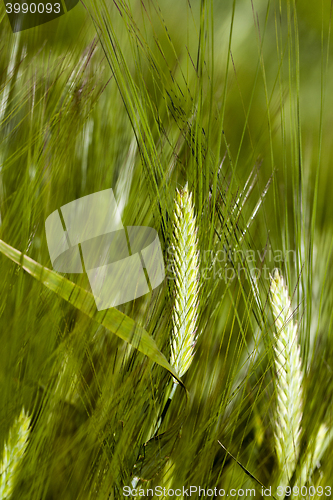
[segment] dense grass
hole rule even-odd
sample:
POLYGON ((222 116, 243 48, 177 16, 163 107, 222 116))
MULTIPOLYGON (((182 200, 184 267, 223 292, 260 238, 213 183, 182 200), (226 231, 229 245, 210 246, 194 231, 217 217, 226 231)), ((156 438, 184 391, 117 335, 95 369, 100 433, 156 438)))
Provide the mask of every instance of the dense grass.
MULTIPOLYGON (((15 250, 1 243, 0 272, 2 280, 0 307, 0 451, 23 408, 32 418, 28 445, 15 475, 14 499, 123 499, 122 488, 134 482, 140 488, 199 485, 203 488, 254 488, 259 499, 263 483, 277 497, 279 465, 274 434, 277 404, 274 319, 269 304, 270 272, 278 266, 288 285, 303 368, 300 452, 290 485, 332 485, 332 445, 329 441, 318 463, 304 467, 315 453, 318 430, 325 424, 328 438, 333 425, 332 252, 332 106, 331 7, 328 0, 315 7, 310 1, 186 0, 122 1, 88 0, 63 17, 42 26, 13 35, 1 2, 0 6, 0 239, 15 250), (146 336, 145 352, 128 343, 111 325, 117 313, 111 309, 108 325, 82 300, 70 300, 61 278, 51 290, 39 275, 35 263, 52 269, 45 234, 45 219, 55 210, 72 200, 112 187, 123 212, 123 225, 149 225, 158 231, 166 267, 166 280, 150 294, 116 308, 146 336), (176 192, 187 184, 192 197, 196 221, 200 268, 195 354, 170 403, 167 399, 173 379, 168 369, 177 292, 173 254, 176 192), (31 258, 29 270, 22 254, 31 258), (159 351, 152 355, 153 338, 159 351)), ((72 274, 66 279, 90 292, 87 276, 72 274)))

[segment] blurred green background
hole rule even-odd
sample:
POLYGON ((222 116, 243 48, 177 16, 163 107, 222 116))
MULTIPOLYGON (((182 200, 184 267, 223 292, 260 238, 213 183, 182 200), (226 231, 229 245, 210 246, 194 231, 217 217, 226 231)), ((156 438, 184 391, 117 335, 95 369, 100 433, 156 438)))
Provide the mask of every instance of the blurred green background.
MULTIPOLYGON (((288 282, 299 330, 305 377, 304 423, 302 427, 303 451, 322 420, 332 425, 332 240, 333 202, 332 144, 333 72, 331 49, 331 2, 324 0, 316 4, 309 1, 192 0, 90 1, 81 3, 66 15, 36 28, 12 34, 3 1, 0 6, 0 238, 44 266, 52 269, 45 234, 45 220, 53 211, 72 200, 111 187, 123 208, 123 225, 149 225, 158 231, 167 265, 176 189, 187 183, 194 199, 202 266, 205 253, 239 249, 239 256, 229 263, 232 269, 245 268, 232 282, 211 273, 204 281, 200 301, 197 352, 184 381, 190 396, 179 388, 163 424, 164 438, 148 445, 142 474, 154 484, 195 484, 233 488, 260 488, 218 444, 217 439, 263 484, 272 485, 276 466, 272 430, 272 321, 267 303, 269 276, 261 273, 256 289, 248 277, 251 269, 280 267, 288 282), (248 251, 255 251, 255 262, 243 261, 248 251), (166 457, 176 465, 169 473, 166 457), (271 256, 280 251, 277 263, 271 256)), ((163 403, 171 375, 53 293, 4 256, 0 254, 0 450, 22 406, 32 415, 31 438, 13 498, 30 499, 122 498, 122 487, 129 484, 163 403)), ((148 330, 168 360, 173 301, 172 274, 157 291, 118 308, 148 330)), ((332 477, 331 444, 313 481, 330 486, 332 477)), ((89 290, 85 275, 67 275, 70 280, 89 290)))

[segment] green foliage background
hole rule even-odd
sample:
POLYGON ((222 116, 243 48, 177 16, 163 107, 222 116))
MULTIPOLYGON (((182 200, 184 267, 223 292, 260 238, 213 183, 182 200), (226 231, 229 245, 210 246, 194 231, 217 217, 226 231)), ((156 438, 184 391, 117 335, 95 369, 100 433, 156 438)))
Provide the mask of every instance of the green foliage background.
MULTIPOLYGON (((0 257, 0 449, 23 406, 32 416, 30 439, 13 496, 19 499, 122 499, 122 490, 136 475, 150 481, 138 483, 144 488, 158 484, 165 486, 196 485, 206 488, 255 488, 260 499, 261 483, 275 487, 276 460, 273 435, 274 373, 272 358, 273 321, 268 306, 269 271, 279 266, 288 282, 299 330, 304 371, 304 415, 302 425, 302 453, 323 420, 332 428, 332 347, 332 223, 333 219, 332 174, 332 103, 331 2, 276 0, 169 0, 117 1, 88 0, 57 21, 13 35, 2 2, 0 6, 0 239, 42 265, 51 268, 45 235, 45 219, 57 208, 75 199, 111 187, 124 203, 124 225, 149 225, 158 231, 167 268, 167 280, 150 294, 117 308, 153 337, 161 353, 169 360, 174 298, 171 241, 175 191, 187 182, 195 204, 201 261, 201 284, 196 355, 164 418, 158 438, 152 439, 152 430, 164 406, 166 391, 172 380, 169 372, 120 338, 93 317, 89 317, 78 302, 75 307, 9 259, 5 249, 0 257)), ((313 484, 332 485, 332 448, 330 444, 313 479, 313 484)), ((70 281, 89 291, 89 283, 84 275, 67 275, 70 281)))

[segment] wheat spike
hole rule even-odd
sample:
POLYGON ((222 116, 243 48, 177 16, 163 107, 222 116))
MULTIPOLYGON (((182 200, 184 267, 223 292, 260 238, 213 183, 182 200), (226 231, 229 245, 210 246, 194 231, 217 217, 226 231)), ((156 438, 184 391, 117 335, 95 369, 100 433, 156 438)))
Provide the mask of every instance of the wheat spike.
POLYGON ((301 365, 300 348, 297 341, 297 325, 293 322, 290 298, 282 277, 276 270, 272 279, 271 277, 270 297, 276 329, 274 348, 276 375, 276 389, 277 403, 275 423, 275 446, 280 469, 279 485, 284 486, 288 485, 294 471, 299 455, 302 412, 302 385, 303 377, 301 365))
POLYGON ((187 184, 181 192, 177 190, 176 203, 174 218, 174 229, 173 242, 175 273, 175 301, 173 313, 173 333, 171 345, 171 362, 181 378, 185 374, 192 362, 196 337, 198 300, 199 288, 199 258, 196 223, 192 201, 192 194, 188 192, 187 184))
POLYGON ((8 440, 5 444, 0 465, 0 496, 1 500, 5 500, 10 498, 15 484, 15 477, 27 446, 27 440, 29 433, 30 418, 25 413, 23 409, 21 414, 15 421, 9 432, 8 440))

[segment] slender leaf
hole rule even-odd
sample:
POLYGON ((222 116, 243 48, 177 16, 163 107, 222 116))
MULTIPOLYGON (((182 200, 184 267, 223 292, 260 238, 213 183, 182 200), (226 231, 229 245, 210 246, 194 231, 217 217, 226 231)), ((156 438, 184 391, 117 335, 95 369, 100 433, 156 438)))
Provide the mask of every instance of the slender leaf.
POLYGON ((145 329, 140 326, 127 316, 114 308, 107 309, 106 311, 97 311, 94 300, 93 295, 57 273, 41 265, 11 246, 0 240, 0 252, 22 267, 27 272, 37 280, 85 314, 149 357, 154 362, 165 368, 181 383, 175 371, 164 356, 159 350, 153 338, 149 335, 145 329))

